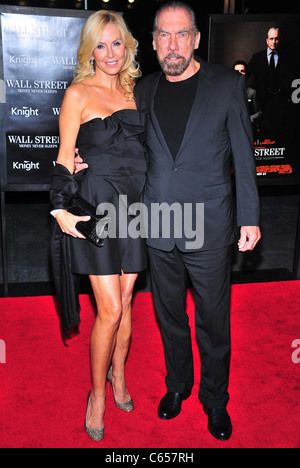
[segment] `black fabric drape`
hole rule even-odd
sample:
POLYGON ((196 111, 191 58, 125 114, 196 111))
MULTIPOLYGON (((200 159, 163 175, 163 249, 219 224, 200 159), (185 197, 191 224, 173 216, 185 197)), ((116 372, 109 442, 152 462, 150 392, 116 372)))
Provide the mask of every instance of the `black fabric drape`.
POLYGON ((72 274, 71 269, 71 262, 69 246, 67 241, 67 237, 61 230, 55 219, 54 218, 51 224, 50 241, 50 252, 52 272, 60 308, 60 317, 62 329, 67 337, 69 337, 68 331, 79 325, 80 321, 79 285, 79 279, 77 275, 72 274))
MULTIPOLYGON (((66 336, 69 337, 68 331, 79 325, 80 321, 79 284, 79 279, 77 275, 72 274, 71 267, 71 255, 67 235, 62 232, 56 220, 54 218, 51 224, 50 241, 50 254, 53 277, 60 307, 60 316, 62 329, 66 336)), ((50 200, 54 209, 67 209, 73 196, 77 194, 79 190, 80 184, 84 171, 78 175, 72 175, 63 165, 57 164, 54 170, 51 181, 50 200)))

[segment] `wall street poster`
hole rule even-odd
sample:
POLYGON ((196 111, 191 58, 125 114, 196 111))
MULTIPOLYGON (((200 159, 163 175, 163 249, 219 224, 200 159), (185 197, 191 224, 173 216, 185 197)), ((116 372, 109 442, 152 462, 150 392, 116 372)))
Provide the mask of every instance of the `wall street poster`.
POLYGON ((249 112, 252 123, 254 137, 253 148, 258 178, 261 183, 272 184, 279 184, 300 183, 300 152, 299 145, 300 111, 300 17, 294 16, 216 15, 211 17, 209 61, 243 72, 246 83, 249 112), (272 53, 271 39, 277 42, 272 53))

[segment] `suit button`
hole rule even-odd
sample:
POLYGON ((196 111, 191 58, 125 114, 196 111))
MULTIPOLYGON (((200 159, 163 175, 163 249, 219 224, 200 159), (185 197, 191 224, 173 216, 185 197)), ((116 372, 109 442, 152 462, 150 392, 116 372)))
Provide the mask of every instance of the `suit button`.
POLYGON ((173 172, 176 173, 178 172, 178 168, 174 168, 173 172))

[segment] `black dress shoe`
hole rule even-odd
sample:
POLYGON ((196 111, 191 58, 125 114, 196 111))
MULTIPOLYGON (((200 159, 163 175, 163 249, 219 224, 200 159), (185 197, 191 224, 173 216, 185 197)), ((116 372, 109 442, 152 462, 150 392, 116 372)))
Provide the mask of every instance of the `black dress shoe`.
POLYGON ((204 407, 204 411, 208 416, 208 429, 212 436, 219 440, 225 441, 231 438, 232 432, 232 427, 231 420, 226 408, 216 408, 210 409, 204 407))
POLYGON ((191 391, 183 393, 172 392, 168 392, 163 398, 160 403, 158 410, 158 417, 161 419, 168 420, 172 419, 176 417, 180 414, 183 401, 188 399, 191 395, 191 391))

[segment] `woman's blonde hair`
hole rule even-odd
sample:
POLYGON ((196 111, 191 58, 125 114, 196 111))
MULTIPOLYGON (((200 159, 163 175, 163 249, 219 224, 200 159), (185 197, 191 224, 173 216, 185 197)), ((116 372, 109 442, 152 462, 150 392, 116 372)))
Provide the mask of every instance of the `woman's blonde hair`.
POLYGON ((135 80, 141 76, 140 68, 136 61, 138 42, 134 39, 121 15, 113 11, 101 10, 90 17, 85 24, 82 30, 79 49, 77 54, 78 60, 75 72, 75 78, 72 83, 80 83, 91 75, 93 66, 91 60, 93 52, 99 43, 105 27, 108 23, 112 23, 119 29, 123 43, 127 52, 126 61, 119 74, 119 82, 129 100, 134 99, 133 91, 135 80))

